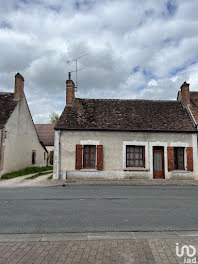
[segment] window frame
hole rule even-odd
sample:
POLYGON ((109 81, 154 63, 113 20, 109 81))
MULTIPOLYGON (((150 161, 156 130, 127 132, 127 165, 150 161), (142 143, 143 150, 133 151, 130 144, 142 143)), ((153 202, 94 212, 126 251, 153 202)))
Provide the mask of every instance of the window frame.
POLYGON ((96 169, 97 158, 96 155, 97 149, 97 145, 93 145, 85 144, 87 145, 83 145, 83 153, 82 157, 83 161, 82 166, 83 169, 96 169), (94 152, 95 156, 95 162, 94 166, 91 166, 91 157, 92 151, 91 153, 91 148, 95 148, 95 154, 94 152), (88 147, 88 166, 85 166, 84 163, 85 163, 84 160, 85 151, 85 147, 88 147))
POLYGON ((185 147, 173 147, 174 154, 173 152, 174 158, 174 170, 177 170, 175 171, 179 170, 183 170, 181 171, 185 170, 185 147), (179 168, 178 164, 179 166, 179 153, 178 149, 182 149, 183 151, 183 168, 181 168, 183 169, 179 168), (177 154, 176 152, 177 158, 177 168, 175 168, 175 150, 177 150, 177 154))
MULTIPOLYGON (((126 153, 125 152, 126 156, 126 168, 145 168, 145 146, 143 145, 126 145, 126 153), (140 147, 142 148, 143 160, 142 158, 143 164, 142 166, 136 166, 136 160, 135 155, 137 152, 135 151, 137 147, 138 148, 140 147), (133 156, 134 165, 132 166, 127 165, 127 161, 131 159, 129 159, 127 158, 127 154, 131 152, 128 152, 127 150, 129 147, 134 147, 134 151, 133 156)), ((142 159, 139 159, 139 163, 140 161, 142 159)))

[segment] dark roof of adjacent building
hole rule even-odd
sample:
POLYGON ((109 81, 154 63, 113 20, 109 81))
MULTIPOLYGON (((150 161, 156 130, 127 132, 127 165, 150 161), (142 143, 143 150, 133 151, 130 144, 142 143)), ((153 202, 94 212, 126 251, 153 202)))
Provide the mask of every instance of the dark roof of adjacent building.
POLYGON ((194 117, 196 122, 198 122, 198 92, 190 92, 190 109, 194 117))
POLYGON ((40 141, 42 141, 42 143, 46 146, 54 146, 54 125, 52 124, 35 124, 35 127, 40 141))
POLYGON ((55 127, 55 129, 77 130, 108 130, 131 131, 169 131, 180 132, 184 131, 188 132, 196 130, 186 110, 179 101, 173 101, 135 100, 103 99, 82 99, 76 98, 72 106, 66 106, 58 122, 55 127))
POLYGON ((4 92, 0 92, 0 126, 1 126, 5 125, 10 116, 14 110, 18 102, 19 101, 14 100, 14 93, 4 92))

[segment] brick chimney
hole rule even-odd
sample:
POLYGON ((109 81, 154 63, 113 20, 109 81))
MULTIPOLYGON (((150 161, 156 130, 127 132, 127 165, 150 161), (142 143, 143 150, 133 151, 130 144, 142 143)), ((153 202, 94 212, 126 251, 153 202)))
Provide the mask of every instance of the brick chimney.
POLYGON ((14 95, 14 99, 19 100, 21 100, 23 98, 24 92, 24 80, 23 76, 19 73, 18 72, 15 76, 15 82, 14 95))
POLYGON ((70 106, 72 105, 75 98, 75 85, 74 83, 71 79, 71 72, 69 72, 68 75, 68 80, 66 82, 66 105, 70 105, 70 106))
POLYGON ((185 82, 184 82, 181 87, 180 90, 181 88, 181 99, 183 106, 188 106, 186 105, 190 104, 190 96, 189 85, 191 84, 189 84, 185 82))

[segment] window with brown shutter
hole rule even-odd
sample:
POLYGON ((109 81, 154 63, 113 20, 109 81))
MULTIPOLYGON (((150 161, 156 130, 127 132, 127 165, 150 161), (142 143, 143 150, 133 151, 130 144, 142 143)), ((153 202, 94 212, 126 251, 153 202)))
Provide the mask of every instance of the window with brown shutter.
POLYGON ((191 147, 187 147, 186 151, 187 153, 187 170, 189 171, 193 171, 193 148, 191 147))
POLYGON ((80 170, 80 169, 84 168, 85 169, 93 169, 97 168, 98 170, 102 170, 103 168, 103 145, 85 145, 83 146, 79 144, 77 144, 76 147, 76 169, 80 170))
POLYGON ((103 145, 97 145, 97 169, 99 170, 103 170, 103 145))
POLYGON ((78 144, 76 146, 76 169, 78 170, 82 169, 82 153, 83 149, 82 145, 78 144))

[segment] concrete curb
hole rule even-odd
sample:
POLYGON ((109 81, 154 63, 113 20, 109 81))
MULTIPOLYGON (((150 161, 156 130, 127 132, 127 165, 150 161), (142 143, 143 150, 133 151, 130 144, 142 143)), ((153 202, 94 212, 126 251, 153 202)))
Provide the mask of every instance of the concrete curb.
MULTIPOLYGON (((136 183, 138 184, 132 183, 127 184, 121 183, 122 184, 116 183, 64 183, 60 184, 55 184, 58 186, 62 186, 64 184, 66 186, 88 186, 92 185, 109 186, 107 185, 114 186, 161 186, 159 187, 168 186, 194 186, 198 187, 198 184, 178 184, 180 183, 176 184, 144 184, 136 183)), ((48 186, 50 186, 49 184, 48 186)))
POLYGON ((0 243, 3 242, 13 242, 24 241, 22 242, 28 241, 37 242, 52 241, 56 241, 79 240, 130 240, 153 239, 198 239, 198 231, 174 231, 170 232, 109 232, 87 233, 62 233, 40 234, 0 234, 0 243))

